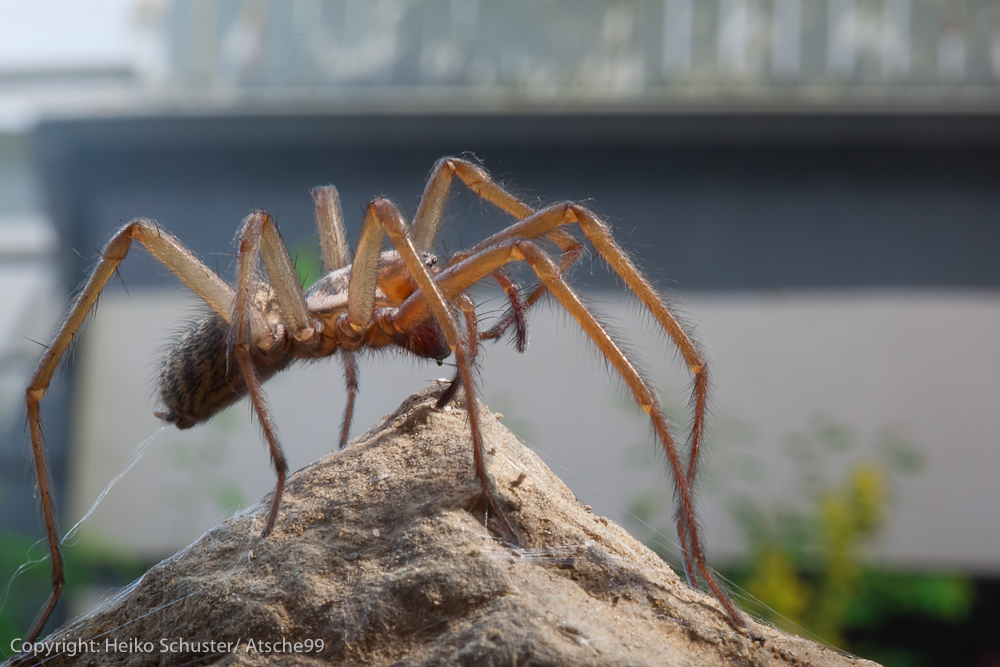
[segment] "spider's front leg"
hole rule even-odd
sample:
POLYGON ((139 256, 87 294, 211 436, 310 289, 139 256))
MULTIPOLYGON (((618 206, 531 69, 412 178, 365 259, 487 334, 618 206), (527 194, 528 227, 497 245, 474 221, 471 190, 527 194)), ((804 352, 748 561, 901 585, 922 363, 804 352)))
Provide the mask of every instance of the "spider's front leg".
MULTIPOLYGON (((475 195, 521 221, 534 215, 536 211, 497 182, 485 169, 471 161, 455 157, 445 157, 436 163, 426 186, 415 216, 411 237, 417 250, 429 250, 437 233, 443 209, 453 181, 456 177, 475 195)), ((547 292, 544 284, 538 284, 524 297, 510 287, 510 282, 501 269, 491 274, 509 296, 512 308, 491 329, 478 335, 481 340, 493 340, 501 338, 511 327, 515 327, 515 342, 519 352, 525 352, 527 341, 525 313, 547 292)), ((564 274, 576 263, 583 253, 583 245, 570 234, 556 226, 550 226, 541 234, 561 249, 560 273, 564 274)), ((487 238, 469 250, 458 252, 449 259, 449 266, 456 264, 486 248, 494 246, 517 235, 513 231, 516 224, 487 238)))
MULTIPOLYGON (((453 181, 457 178, 474 194, 518 220, 522 220, 533 215, 536 211, 494 180, 487 171, 474 162, 456 157, 445 157, 436 163, 429 178, 416 213, 410 235, 414 247, 419 251, 430 251, 438 232, 442 215, 453 181)), ((490 330, 477 334, 479 340, 497 340, 513 327, 515 347, 520 352, 524 352, 527 345, 526 313, 547 290, 543 284, 536 285, 524 297, 518 286, 499 268, 490 275, 505 292, 511 305, 507 312, 490 330)), ((566 271, 582 256, 583 246, 574 237, 556 226, 550 226, 543 235, 558 246, 562 253, 560 264, 561 273, 566 271)), ((469 250, 458 252, 449 259, 449 266, 459 263, 484 248, 493 246, 511 237, 509 228, 488 238, 469 250)), ((461 378, 457 374, 442 399, 445 403, 457 388, 461 378)))
MULTIPOLYGON (((486 255, 493 248, 521 239, 533 240, 543 238, 555 241, 563 251, 557 268, 560 278, 582 253, 582 247, 561 227, 576 224, 609 266, 639 299, 677 346, 694 377, 692 399, 694 417, 689 440, 689 454, 684 477, 689 485, 693 485, 696 476, 704 430, 708 382, 708 371, 705 356, 686 327, 677 318, 624 250, 616 242, 608 225, 587 209, 571 202, 549 206, 538 211, 533 212, 454 258, 445 273, 451 273, 454 266, 465 263, 467 259, 486 255), (570 246, 560 239, 572 240, 570 246)), ((502 334, 511 323, 509 315, 481 338, 491 338, 502 334)), ((525 306, 530 307, 547 289, 544 279, 525 300, 525 306)), ((461 285, 459 292, 475 282, 466 271, 453 272, 461 285)), ((684 547, 684 554, 688 554, 686 529, 681 525, 679 536, 684 547)), ((690 563, 686 558, 685 565, 690 580, 693 571, 690 563)), ((422 316, 417 310, 408 316, 422 316)), ((506 192, 494 184, 493 188, 506 192)))
MULTIPOLYGON (((435 285, 444 299, 453 298, 498 268, 514 261, 526 261, 547 289, 577 322, 628 386, 638 404, 649 417, 670 463, 677 499, 676 521, 686 569, 690 577, 699 574, 737 628, 748 628, 745 621, 729 597, 717 582, 707 565, 702 547, 694 508, 692 462, 685 466, 681 459, 663 411, 654 393, 631 361, 605 328, 583 304, 561 275, 561 269, 549 255, 534 243, 524 238, 513 238, 483 249, 459 263, 451 266, 436 276, 435 285)), ((430 305, 422 292, 412 296, 396 312, 396 326, 413 327, 426 319, 430 305)), ((539 220, 549 218, 548 224, 556 224, 573 210, 571 206, 542 210, 538 215, 539 220)))
POLYGON ((497 495, 486 469, 484 454, 485 450, 477 406, 473 371, 478 341, 472 302, 455 293, 452 297, 465 315, 466 333, 456 324, 449 301, 445 299, 409 236, 406 223, 399 211, 386 199, 376 199, 369 205, 362 227, 360 240, 352 269, 348 299, 348 310, 338 323, 342 336, 350 336, 352 331, 360 338, 372 326, 377 326, 388 334, 405 338, 407 333, 415 331, 422 322, 417 322, 413 328, 400 327, 395 320, 395 309, 375 310, 375 292, 378 276, 378 260, 384 233, 388 235, 392 244, 416 285, 419 294, 439 326, 448 347, 455 356, 459 379, 465 389, 471 432, 476 475, 491 510, 500 523, 507 538, 517 545, 520 540, 500 506, 497 495))

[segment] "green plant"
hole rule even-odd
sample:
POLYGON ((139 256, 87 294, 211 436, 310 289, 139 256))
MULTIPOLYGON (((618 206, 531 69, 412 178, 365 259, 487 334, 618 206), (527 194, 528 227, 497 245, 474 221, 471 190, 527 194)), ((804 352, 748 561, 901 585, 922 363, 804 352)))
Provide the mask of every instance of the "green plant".
MULTIPOLYGON (((747 560, 725 573, 745 595, 740 602, 747 611, 793 633, 806 635, 843 649, 850 649, 849 637, 853 630, 877 636, 877 629, 902 616, 956 624, 969 616, 976 592, 969 576, 936 572, 895 572, 868 562, 867 551, 887 526, 894 483, 899 477, 918 474, 924 462, 916 449, 891 429, 884 432, 868 458, 857 457, 854 433, 827 416, 817 416, 806 431, 790 435, 785 452, 793 465, 787 479, 777 479, 772 460, 764 461, 754 450, 754 429, 750 424, 733 420, 716 425, 714 443, 717 456, 711 491, 725 498, 747 544, 747 560), (791 490, 781 501, 763 500, 760 491, 777 485, 791 490)), ((662 508, 669 506, 669 498, 661 489, 643 489, 634 495, 629 505, 634 533, 662 556, 670 557, 661 531, 670 523, 662 508)), ((926 663, 915 650, 869 642, 862 647, 867 655, 894 667, 915 667, 926 663)))
MULTIPOLYGON (((744 603, 748 610, 791 632, 806 632, 832 645, 848 649, 846 635, 850 630, 875 627, 898 615, 919 616, 940 621, 959 622, 969 614, 975 593, 969 577, 938 573, 897 573, 866 563, 866 548, 885 527, 893 476, 916 473, 922 465, 918 453, 893 433, 883 435, 878 460, 845 464, 841 460, 854 448, 851 432, 827 419, 817 419, 810 432, 793 436, 788 444, 798 478, 806 481, 805 492, 794 510, 783 504, 768 510, 744 497, 733 503, 734 512, 750 546, 748 562, 731 575, 750 597, 744 603), (841 471, 836 479, 830 469, 841 471)), ((887 665, 919 665, 920 656, 901 647, 871 647, 887 665)))
POLYGON ((787 515, 777 522, 787 524, 774 531, 775 523, 765 516, 751 518, 745 509, 742 521, 747 528, 751 546, 748 565, 742 574, 743 586, 752 599, 749 605, 753 611, 792 631, 804 627, 820 639, 832 645, 845 646, 843 630, 847 623, 850 609, 862 591, 861 566, 864 545, 877 534, 885 516, 885 476, 879 465, 859 464, 850 471, 839 485, 817 492, 810 513, 803 515, 787 515))

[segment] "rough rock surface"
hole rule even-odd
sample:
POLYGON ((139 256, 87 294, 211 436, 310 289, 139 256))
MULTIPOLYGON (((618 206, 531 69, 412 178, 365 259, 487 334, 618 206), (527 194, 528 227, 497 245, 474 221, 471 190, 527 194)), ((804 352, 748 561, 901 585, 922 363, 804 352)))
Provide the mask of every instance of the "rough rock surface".
POLYGON ((482 408, 489 469, 523 543, 518 550, 502 542, 492 520, 485 526, 485 502, 474 474, 466 414, 461 404, 439 412, 432 405, 442 386, 433 384, 348 447, 296 473, 289 481, 274 534, 260 539, 267 500, 205 534, 198 542, 154 567, 128 591, 98 611, 56 632, 46 642, 93 641, 82 652, 16 661, 23 664, 308 665, 328 663, 366 665, 872 665, 754 623, 757 642, 732 628, 713 599, 689 589, 659 558, 615 524, 581 506, 566 486, 529 450, 482 408), (241 642, 234 652, 208 642, 241 642), (105 652, 109 640, 124 650, 105 652), (178 640, 203 644, 182 646, 178 640))

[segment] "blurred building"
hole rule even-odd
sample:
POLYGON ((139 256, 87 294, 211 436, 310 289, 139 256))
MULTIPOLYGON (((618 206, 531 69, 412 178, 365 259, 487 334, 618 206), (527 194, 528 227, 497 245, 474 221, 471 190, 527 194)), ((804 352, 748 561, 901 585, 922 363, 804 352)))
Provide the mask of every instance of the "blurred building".
POLYGON ((181 0, 172 5, 167 24, 167 46, 158 52, 165 63, 146 69, 152 84, 194 95, 186 101, 232 108, 242 101, 293 109, 329 109, 330 103, 357 104, 358 97, 382 101, 394 112, 406 111, 396 96, 409 95, 432 111, 515 111, 538 105, 551 112, 612 105, 635 112, 686 107, 786 111, 799 107, 833 112, 852 109, 963 110, 977 103, 989 106, 996 98, 995 84, 1000 74, 1000 10, 993 2, 953 0, 662 0, 580 3, 569 0, 529 3, 469 0, 300 2, 231 1, 193 2, 181 0))
MULTIPOLYGON (((113 228, 134 216, 155 217, 224 275, 233 262, 232 239, 240 219, 254 206, 277 212, 285 240, 305 263, 316 243, 308 188, 329 181, 339 186, 352 235, 369 198, 386 193, 411 213, 435 158, 469 151, 529 201, 585 200, 614 224, 620 238, 695 324, 714 362, 714 441, 703 501, 711 553, 718 562, 740 557, 743 541, 729 507, 746 496, 764 505, 801 499, 786 445, 831 423, 850 431, 856 459, 877 459, 896 442, 920 453, 926 467, 894 486, 893 521, 874 554, 896 566, 945 566, 995 577, 1000 568, 1000 523, 995 515, 1000 358, 994 349, 1000 318, 1000 171, 1000 11, 994 2, 911 0, 667 0, 601 3, 452 0, 119 2, 84 17, 69 10, 58 20, 25 19, 24 34, 39 29, 71 54, 53 64, 38 56, 0 69, 0 119, 9 144, 5 182, 23 199, 5 219, 34 235, 5 255, 14 282, 33 270, 32 297, 10 312, 7 328, 43 342, 64 296, 80 283, 113 228), (84 20, 119 37, 71 49, 84 20)), ((122 266, 122 286, 112 284, 45 410, 66 528, 82 516, 139 445, 153 435, 153 448, 82 527, 94 538, 123 540, 147 559, 165 556, 273 485, 266 455, 242 405, 191 432, 159 431, 148 389, 158 350, 193 305, 168 273, 138 250, 122 266), (58 398, 71 380, 73 400, 58 398)), ((483 359, 483 396, 595 510, 622 521, 643 497, 655 499, 654 526, 670 533, 669 486, 656 467, 649 430, 568 321, 551 305, 532 318, 532 346, 525 358, 495 345, 483 359)), ((333 447, 343 399, 339 367, 333 364, 290 372, 267 385, 292 467, 306 465, 333 447)), ((613 276, 585 260, 573 278, 619 324, 682 422, 688 379, 662 338, 630 313, 613 276)), ((389 359, 364 365, 356 434, 427 381, 451 371, 389 359)), ((12 524, 23 529, 35 522, 30 475, 21 475, 25 447, 14 389, 4 394, 10 426, 2 439, 12 524)), ((444 249, 470 245, 504 221, 459 193, 442 240, 444 249)), ((33 348, 11 332, 3 352, 23 378, 33 348)), ((848 457, 827 453, 833 472, 847 465, 848 457)))

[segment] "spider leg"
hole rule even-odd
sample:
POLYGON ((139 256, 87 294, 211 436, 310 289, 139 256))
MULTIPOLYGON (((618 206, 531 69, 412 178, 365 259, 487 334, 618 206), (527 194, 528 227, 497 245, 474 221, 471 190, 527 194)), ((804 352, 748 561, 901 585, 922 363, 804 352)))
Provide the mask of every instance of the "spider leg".
POLYGON ((305 297, 290 257, 273 218, 266 211, 256 210, 245 218, 239 236, 236 300, 232 322, 234 334, 244 343, 257 343, 267 350, 273 343, 268 337, 248 329, 250 319, 257 311, 252 302, 256 292, 258 277, 258 255, 263 257, 278 306, 285 324, 296 339, 308 343, 322 328, 322 323, 310 315, 305 297))
POLYGON ((624 250, 616 243, 608 226, 594 214, 585 208, 573 204, 570 209, 584 234, 615 273, 619 275, 661 325, 676 345, 694 377, 692 393, 694 420, 691 430, 689 446, 690 450, 686 474, 689 486, 694 483, 696 475, 704 429, 708 380, 707 362, 704 354, 690 332, 677 318, 624 250))
MULTIPOLYGON (((490 249, 508 245, 517 238, 534 239, 544 236, 550 239, 553 232, 558 232, 574 242, 575 246, 568 245, 569 251, 564 253, 560 266, 560 271, 569 266, 567 262, 576 260, 582 252, 582 245, 558 227, 575 222, 566 204, 547 207, 531 214, 469 249, 453 256, 447 267, 437 275, 436 280, 449 297, 464 291, 487 275, 491 275, 511 260, 489 263, 484 260, 490 249), (485 271, 481 270, 487 266, 492 267, 485 271)), ((414 327, 427 318, 427 302, 421 297, 416 295, 406 301, 397 311, 395 322, 400 329, 409 329, 414 327)), ((493 338, 502 335, 505 328, 498 330, 503 322, 484 333, 484 338, 493 338)), ((541 287, 544 294, 544 282, 541 287)))
POLYGON ((498 185, 483 168, 470 161, 454 157, 445 157, 435 163, 417 209, 410 234, 414 247, 419 251, 428 251, 432 248, 438 232, 442 215, 452 182, 456 177, 463 182, 470 191, 518 219, 526 217, 533 212, 532 208, 498 185))
MULTIPOLYGON (((704 430, 707 399, 708 373, 705 357, 690 333, 673 314, 666 304, 621 247, 615 241, 608 226, 589 210, 576 204, 566 203, 545 208, 515 224, 474 247, 473 251, 487 247, 491 239, 520 238, 532 239, 550 235, 553 228, 568 224, 576 223, 601 256, 651 313, 677 346, 694 377, 692 392, 693 422, 689 439, 689 452, 684 476, 689 486, 693 486, 696 476, 704 430)), ((679 537, 685 552, 689 552, 687 531, 680 525, 679 537)), ((564 255, 564 261, 571 254, 567 251, 564 255)), ((693 573, 688 570, 689 581, 693 573)), ((687 569, 692 565, 686 561, 687 569)))
POLYGON ((371 323, 375 309, 375 304, 378 275, 378 262, 384 239, 384 230, 378 218, 374 206, 370 205, 363 221, 355 257, 351 271, 346 324, 341 326, 344 334, 348 339, 355 338, 359 341, 361 336, 371 323))
POLYGON ((250 399, 268 445, 277 480, 267 521, 261 536, 265 538, 270 535, 276 521, 288 469, 287 463, 276 435, 276 429, 261 387, 261 383, 252 360, 249 343, 241 342, 234 345, 233 349, 245 381, 250 399))
POLYGON ((315 219, 320 241, 321 252, 325 269, 328 272, 344 267, 351 263, 351 257, 339 194, 334 185, 316 187, 311 191, 315 206, 315 219))
MULTIPOLYGON (((525 260, 551 293, 579 324, 626 383, 639 405, 647 414, 666 453, 675 482, 678 510, 676 519, 686 570, 692 575, 699 574, 737 627, 747 627, 745 622, 728 596, 718 584, 708 567, 704 557, 694 507, 692 488, 693 479, 681 459, 664 414, 655 395, 639 372, 607 331, 579 299, 560 274, 560 268, 546 252, 530 240, 515 238, 487 248, 438 274, 434 280, 443 299, 452 298, 497 269, 513 261, 525 260)), ((426 316, 427 306, 425 294, 421 292, 413 295, 397 311, 397 325, 401 322, 408 326, 417 326, 426 316)))
MULTIPOLYGON (((315 219, 318 232, 325 271, 329 272, 345 267, 351 263, 351 255, 338 191, 333 185, 315 187, 311 192, 315 205, 315 219)), ((338 448, 343 449, 348 441, 356 399, 359 390, 357 358, 353 351, 341 348, 340 354, 344 369, 347 397, 338 448)))
MULTIPOLYGON (((481 339, 497 339, 503 336, 512 325, 515 327, 518 351, 524 353, 527 344, 525 318, 525 314, 547 291, 545 285, 542 283, 535 286, 529 293, 527 298, 520 301, 521 310, 512 307, 495 325, 481 335, 481 339)), ((567 235, 566 236, 574 242, 565 248, 560 261, 560 275, 564 274, 579 258, 583 251, 583 246, 567 235)))
MULTIPOLYGON (((428 250, 432 247, 441 223, 441 217, 453 179, 458 178, 475 195, 518 219, 522 219, 532 215, 535 211, 494 180, 487 171, 477 164, 457 157, 447 157, 437 161, 432 170, 416 213, 410 235, 417 250, 428 250)), ((513 324, 517 328, 516 340, 519 352, 523 352, 527 342, 523 313, 534 304, 545 292, 545 285, 536 285, 527 298, 523 299, 510 312, 488 331, 482 335, 482 339, 500 339, 513 324)), ((584 247, 568 233, 553 226, 545 233, 548 239, 557 245, 564 253, 559 265, 564 272, 578 260, 584 247)), ((478 244, 472 250, 458 253, 451 257, 449 265, 460 262, 480 249, 495 245, 507 237, 502 235, 495 235, 478 244)), ((511 294, 502 276, 493 276, 507 294, 511 294)))
POLYGON ((340 352, 344 368, 345 380, 347 391, 347 401, 345 407, 339 443, 339 448, 343 449, 347 444, 357 395, 359 390, 357 361, 355 352, 342 348, 340 352))
POLYGON ((629 360, 605 329, 583 304, 565 281, 560 276, 558 267, 546 253, 530 241, 515 241, 514 246, 546 285, 549 290, 580 325, 626 382, 640 406, 649 416, 657 434, 666 451, 675 481, 675 490, 679 498, 677 525, 688 569, 694 566, 737 627, 746 627, 745 622, 728 596, 718 584, 707 566, 701 546, 694 505, 691 481, 674 444, 666 418, 655 395, 629 360))
MULTIPOLYGON (((464 159, 453 157, 441 158, 434 166, 416 211, 410 234, 414 247, 419 251, 428 251, 432 249, 439 229, 443 211, 453 180, 457 177, 473 193, 516 218, 522 218, 533 213, 533 209, 496 183, 482 167, 464 159)), ((492 276, 506 293, 511 303, 511 310, 503 320, 506 325, 500 328, 495 327, 482 338, 499 339, 512 324, 516 326, 516 345, 519 352, 524 352, 527 342, 524 313, 524 303, 517 291, 516 285, 501 271, 492 276)), ((449 259, 449 264, 459 262, 466 254, 461 252, 449 259)), ((455 382, 459 376, 457 372, 455 382)))
POLYGON ((233 290, 171 235, 151 220, 135 219, 120 228, 104 248, 100 260, 60 326, 54 340, 37 366, 26 390, 27 424, 29 430, 40 502, 52 566, 52 593, 42 608, 28 637, 28 641, 34 641, 55 609, 65 583, 64 566, 60 551, 54 500, 45 449, 39 404, 47 391, 56 368, 69 345, 109 280, 126 256, 133 240, 138 240, 149 252, 174 273, 213 309, 228 320, 232 310, 233 290))
MULTIPOLYGON (((437 276, 437 282, 446 294, 457 294, 507 262, 486 262, 491 248, 503 247, 519 239, 551 238, 551 234, 561 226, 577 223, 602 256, 650 311, 679 348, 695 377, 693 392, 694 418, 690 439, 690 453, 681 478, 691 488, 695 479, 704 427, 708 374, 704 357, 691 337, 620 247, 615 243, 607 226, 589 211, 575 204, 567 203, 550 206, 533 213, 490 237, 467 251, 437 276), (478 266, 475 271, 469 271, 469 264, 478 266)), ((403 328, 414 327, 426 317, 426 304, 420 299, 410 298, 397 312, 397 325, 403 328)), ((696 551, 690 543, 692 530, 683 522, 678 522, 678 534, 685 557, 686 573, 690 581, 694 573, 693 564, 687 556, 696 551)), ((559 269, 560 276, 581 251, 572 246, 563 256, 559 269)))
POLYGON ((501 287, 507 296, 510 303, 510 308, 497 324, 487 331, 479 335, 479 340, 494 340, 502 337, 510 326, 514 326, 514 340, 517 351, 523 354, 526 350, 528 341, 526 313, 530 305, 523 299, 518 286, 501 268, 490 274, 501 287))
MULTIPOLYGON (((461 383, 465 389, 473 446, 474 461, 476 474, 491 510, 500 522, 506 536, 514 543, 519 543, 518 537, 500 506, 491 480, 485 468, 484 446, 477 407, 473 371, 475 356, 476 342, 463 336, 455 322, 448 303, 442 295, 433 277, 421 259, 409 236, 406 223, 399 211, 386 199, 376 199, 369 205, 362 231, 362 240, 365 236, 365 231, 376 219, 385 231, 401 259, 410 271, 431 313, 438 322, 455 357, 461 383)), ((399 331, 390 311, 386 309, 380 312, 379 325, 388 330, 399 331)), ((353 281, 347 303, 353 295, 354 289, 353 281)))
MULTIPOLYGON (((453 180, 457 177, 471 192, 518 219, 524 219, 536 211, 496 182, 485 169, 471 161, 455 157, 439 159, 433 168, 416 213, 410 235, 416 250, 429 251, 437 235, 442 214, 453 180)), ((493 276, 512 300, 512 308, 496 325, 482 335, 480 339, 499 339, 512 325, 516 327, 516 342, 518 351, 523 352, 527 343, 524 314, 545 292, 545 285, 537 285, 526 298, 514 302, 508 279, 502 274, 493 276)), ((577 261, 583 250, 582 245, 565 231, 553 227, 545 232, 546 236, 562 250, 561 270, 565 271, 577 261)), ((460 262, 480 249, 495 245, 507 236, 495 235, 480 243, 472 250, 458 253, 450 258, 449 265, 460 262)))
POLYGON ((296 340, 304 343, 320 339, 316 334, 322 330, 323 324, 310 315, 293 264, 272 217, 267 212, 258 210, 250 214, 244 221, 239 237, 236 294, 230 333, 230 345, 245 380, 249 396, 269 449, 277 479, 270 510, 262 537, 266 537, 272 532, 277 516, 288 468, 264 394, 253 356, 255 348, 264 351, 288 342, 284 338, 284 326, 296 340), (257 335, 251 323, 254 317, 260 318, 254 300, 259 286, 257 269, 260 255, 263 259, 284 325, 257 335))
MULTIPOLYGON (((576 223, 610 267, 625 283, 657 320, 677 346, 694 377, 692 396, 694 419, 691 431, 685 478, 692 484, 696 476, 703 434, 707 399, 708 373, 705 357, 690 333, 676 317, 627 254, 615 241, 608 226, 589 210, 573 203, 565 203, 547 207, 531 214, 473 247, 462 258, 472 256, 504 241, 517 238, 536 239, 541 237, 552 238, 552 233, 562 226, 576 223)), ((579 256, 583 249, 578 245, 565 249, 560 264, 560 276, 579 256)), ((542 292, 535 290, 525 302, 529 308, 542 292)))
MULTIPOLYGON (((676 317, 627 254, 615 241, 608 226, 590 211, 580 206, 572 205, 570 209, 584 234, 608 264, 624 281, 633 292, 653 315, 677 346, 694 377, 691 398, 693 409, 693 420, 688 441, 688 457, 686 471, 687 486, 694 488, 704 432, 707 399, 708 373, 706 358, 689 331, 676 317)), ((697 541, 696 526, 690 525, 691 535, 686 534, 679 523, 679 539, 686 548, 689 540, 697 541)), ((690 582, 692 575, 690 570, 686 573, 690 582)))
MULTIPOLYGON (((518 287, 501 268, 489 274, 503 287, 510 303, 510 308, 502 320, 508 322, 508 326, 502 328, 495 326, 485 333, 479 333, 477 315, 465 305, 465 301, 472 305, 471 299, 461 295, 463 300, 460 304, 466 317, 467 328, 470 338, 477 347, 480 340, 490 340, 498 338, 504 334, 510 323, 514 323, 515 331, 514 341, 517 352, 524 353, 527 346, 526 308, 518 287)), ((436 405, 439 409, 448 404, 460 386, 461 374, 457 369, 455 375, 448 387, 439 399, 436 405)), ((478 357, 478 349, 473 353, 473 358, 478 357)))
MULTIPOLYGON (((478 342, 480 338, 477 317, 473 301, 464 294, 460 294, 455 297, 463 313, 467 329, 466 338, 469 342, 470 356, 474 361, 478 355, 478 342)), ((441 409, 449 403, 454 396, 461 382, 461 370, 458 369, 452 381, 436 402, 436 408, 441 409)))

